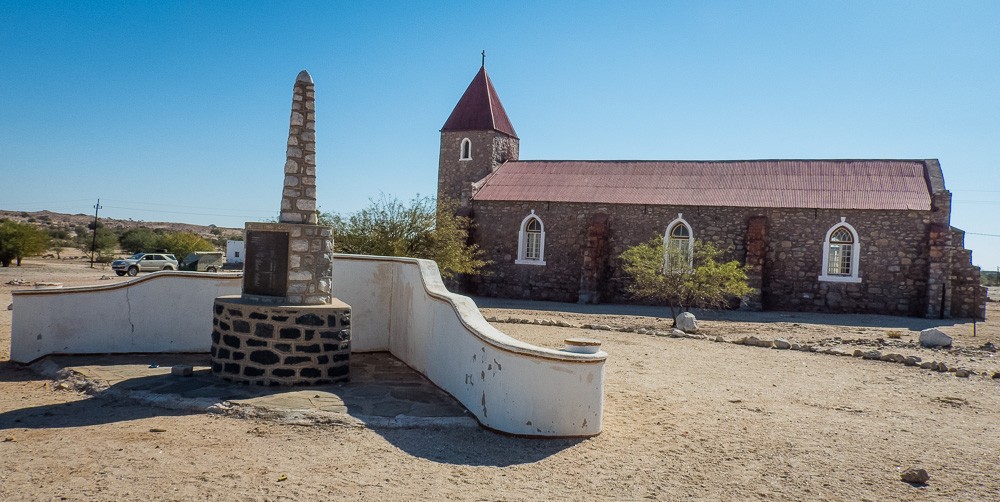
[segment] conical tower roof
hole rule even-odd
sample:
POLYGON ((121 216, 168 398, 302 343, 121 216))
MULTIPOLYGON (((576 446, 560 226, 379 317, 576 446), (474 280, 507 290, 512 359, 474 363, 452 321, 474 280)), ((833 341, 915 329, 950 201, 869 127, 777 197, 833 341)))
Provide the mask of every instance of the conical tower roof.
POLYGON ((472 131, 493 130, 518 138, 483 65, 468 87, 442 128, 441 132, 452 131, 472 131))

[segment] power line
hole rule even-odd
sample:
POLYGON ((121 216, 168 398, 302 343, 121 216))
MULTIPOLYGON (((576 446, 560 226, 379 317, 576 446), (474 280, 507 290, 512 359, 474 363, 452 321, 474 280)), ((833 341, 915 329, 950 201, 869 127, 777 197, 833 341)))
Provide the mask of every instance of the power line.
POLYGON ((228 217, 235 217, 254 218, 262 215, 273 216, 273 213, 258 212, 255 216, 249 216, 245 214, 223 214, 199 212, 193 212, 175 211, 155 209, 149 209, 118 206, 104 206, 105 208, 116 209, 145 212, 193 215, 209 216, 228 217))
POLYGON ((969 232, 965 232, 966 235, 988 236, 991 237, 1000 237, 1000 234, 991 234, 981 233, 969 232))
POLYGON ((196 209, 222 210, 225 211, 246 211, 251 212, 255 211, 254 209, 242 208, 218 207, 211 207, 187 205, 163 203, 129 201, 114 199, 104 199, 107 201, 129 204, 136 204, 156 206, 177 207, 181 208, 196 209))

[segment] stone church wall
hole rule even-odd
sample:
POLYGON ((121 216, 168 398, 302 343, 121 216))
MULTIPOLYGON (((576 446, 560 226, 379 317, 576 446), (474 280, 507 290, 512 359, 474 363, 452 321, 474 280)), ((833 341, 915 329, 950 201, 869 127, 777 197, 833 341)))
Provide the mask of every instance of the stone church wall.
POLYGON ((751 208, 473 201, 473 215, 477 224, 472 238, 494 262, 483 277, 473 278, 470 284, 473 293, 489 296, 575 302, 579 300, 582 282, 588 290, 595 275, 604 278, 597 287, 602 302, 632 302, 625 291, 626 279, 620 269, 618 256, 628 248, 654 237, 662 238, 666 225, 680 214, 692 227, 696 241, 708 241, 725 251, 724 259, 747 260, 747 230, 752 217, 765 217, 764 259, 761 267, 762 305, 764 309, 839 312, 862 312, 904 315, 924 315, 929 261, 928 228, 932 220, 928 211, 878 211, 751 208), (843 217, 859 232, 861 283, 820 282, 823 242, 827 231, 843 217), (532 210, 543 221, 545 233, 545 265, 516 265, 519 224, 532 210), (594 274, 594 264, 584 261, 593 216, 607 214, 607 248, 604 269, 594 274))

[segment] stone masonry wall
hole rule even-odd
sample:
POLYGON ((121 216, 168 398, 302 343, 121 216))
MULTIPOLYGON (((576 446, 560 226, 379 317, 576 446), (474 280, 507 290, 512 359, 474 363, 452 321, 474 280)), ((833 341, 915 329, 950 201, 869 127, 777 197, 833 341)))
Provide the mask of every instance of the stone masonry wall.
POLYGON ((350 307, 338 301, 326 306, 265 306, 233 297, 218 297, 215 301, 211 352, 213 373, 226 380, 257 385, 321 385, 349 380, 350 337, 350 307))
POLYGON ((481 180, 491 173, 504 162, 518 160, 519 150, 519 143, 517 139, 495 131, 462 131, 458 132, 442 132, 439 161, 438 198, 446 197, 458 201, 463 207, 467 204, 473 193, 473 183, 481 180), (464 138, 469 138, 472 145, 471 160, 460 160, 461 143, 464 138))
POLYGON ((972 252, 964 248, 964 232, 951 226, 953 248, 950 279, 951 293, 951 317, 985 319, 985 313, 988 289, 981 284, 981 273, 980 268, 972 265, 971 258, 972 252))
POLYGON ((473 215, 477 224, 472 238, 494 262, 483 276, 471 280, 472 293, 492 296, 577 302, 588 226, 593 213, 608 213, 609 272, 600 294, 605 302, 630 302, 617 258, 626 249, 654 237, 662 238, 666 225, 681 213, 693 229, 695 240, 709 241, 725 251, 724 258, 746 262, 747 231, 751 217, 766 217, 766 242, 763 247, 763 263, 754 264, 761 272, 762 305, 765 309, 841 312, 864 312, 903 315, 923 315, 926 305, 930 211, 884 211, 741 208, 473 201, 473 215), (843 217, 859 232, 861 283, 839 283, 818 281, 822 266, 823 240, 827 231, 843 217), (533 209, 545 227, 545 266, 516 265, 519 224, 533 209))
POLYGON ((316 187, 315 99, 314 86, 311 76, 304 69, 297 77, 293 90, 293 98, 291 110, 289 132, 286 153, 285 174, 279 221, 285 223, 298 223, 317 224, 316 187))

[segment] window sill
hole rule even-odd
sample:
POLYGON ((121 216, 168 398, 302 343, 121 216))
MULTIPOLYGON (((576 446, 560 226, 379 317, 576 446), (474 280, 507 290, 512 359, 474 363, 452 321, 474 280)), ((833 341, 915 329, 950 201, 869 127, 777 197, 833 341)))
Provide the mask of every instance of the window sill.
POLYGON ((862 281, 861 277, 849 276, 838 276, 822 275, 818 277, 818 281, 829 282, 854 283, 861 283, 862 281))
POLYGON ((522 265, 530 265, 543 266, 546 264, 544 260, 531 260, 519 259, 515 260, 515 264, 522 265))
POLYGON ((474 159, 470 158, 461 158, 458 160, 463 161, 470 161, 474 159))

